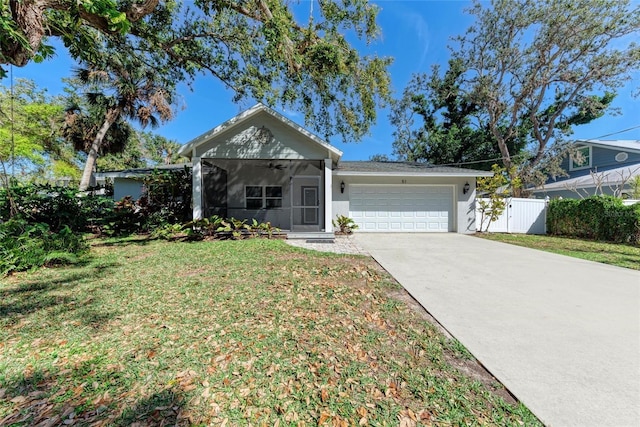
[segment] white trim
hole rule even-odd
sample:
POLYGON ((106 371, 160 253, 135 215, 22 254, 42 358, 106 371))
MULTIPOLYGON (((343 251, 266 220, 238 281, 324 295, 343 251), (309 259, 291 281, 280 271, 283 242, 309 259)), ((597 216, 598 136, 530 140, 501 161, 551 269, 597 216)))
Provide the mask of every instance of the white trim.
POLYGON ((332 211, 333 207, 332 180, 332 160, 328 158, 324 160, 324 205, 324 230, 327 232, 332 232, 333 230, 332 219, 333 215, 332 211))
POLYGON ((576 140, 575 143, 577 145, 591 145, 606 149, 617 151, 625 151, 637 153, 640 153, 640 140, 610 140, 612 141, 604 140, 576 140))
POLYGON ((621 163, 626 161, 627 160, 629 156, 627 152, 623 151, 621 151, 617 153, 614 158, 616 161, 621 163))
POLYGON ((202 168, 201 159, 197 157, 193 157, 192 178, 192 206, 193 204, 192 213, 194 220, 202 218, 202 168))
POLYGON ((280 184, 281 185, 265 184, 244 184, 244 210, 252 211, 259 210, 275 210, 284 208, 284 186, 280 184), (261 188, 261 197, 250 197, 248 198, 254 200, 261 199, 261 208, 247 208, 247 197, 246 193, 247 187, 257 187, 261 188), (267 187, 279 187, 281 190, 281 197, 267 197, 266 190, 267 187), (267 207, 267 199, 274 200, 281 200, 281 206, 277 207, 267 207))
POLYGON ((259 113, 263 111, 307 137, 319 145, 327 149, 330 155, 333 154, 338 159, 344 154, 338 149, 322 139, 286 117, 272 109, 262 104, 256 104, 256 105, 202 134, 196 137, 185 144, 178 150, 178 154, 185 157, 187 152, 191 150, 191 156, 195 156, 195 151, 196 147, 208 141, 228 129, 238 124, 243 122, 259 113))

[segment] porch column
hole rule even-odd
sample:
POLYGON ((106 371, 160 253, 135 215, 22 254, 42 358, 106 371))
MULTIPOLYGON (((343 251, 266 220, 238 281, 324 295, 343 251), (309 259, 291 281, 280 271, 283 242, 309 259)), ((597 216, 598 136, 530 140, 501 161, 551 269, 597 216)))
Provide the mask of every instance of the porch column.
POLYGON ((325 167, 324 170, 324 227, 326 233, 333 232, 332 221, 332 163, 332 159, 325 159, 324 162, 325 167))
POLYGON ((202 219, 202 168, 201 161, 200 157, 192 157, 192 195, 193 215, 193 219, 202 219))

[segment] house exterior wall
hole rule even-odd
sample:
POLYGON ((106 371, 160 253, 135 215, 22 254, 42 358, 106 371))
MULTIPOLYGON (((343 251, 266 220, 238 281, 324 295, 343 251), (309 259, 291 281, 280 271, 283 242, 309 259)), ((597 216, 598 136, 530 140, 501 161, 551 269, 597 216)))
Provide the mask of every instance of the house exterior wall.
POLYGON ((120 200, 127 196, 131 196, 135 200, 139 199, 143 192, 143 182, 137 179, 116 177, 113 182, 114 194, 113 196, 114 200, 120 200))
MULTIPOLYGON (((319 177, 312 182, 317 183, 322 206, 323 199, 322 174, 324 167, 324 163, 320 161, 273 161, 273 165, 282 165, 283 169, 269 168, 269 161, 244 161, 220 159, 202 159, 227 172, 227 216, 239 219, 255 219, 261 222, 270 222, 273 226, 283 229, 291 229, 291 209, 292 193, 291 176, 319 177), (282 186, 282 207, 269 209, 246 209, 245 202, 245 186, 282 186)), ((320 208, 319 217, 321 228, 324 220, 324 210, 320 208)), ((206 211, 202 214, 207 216, 206 211)))
MULTIPOLYGON (((550 179, 546 183, 560 182, 564 180, 584 176, 588 176, 592 170, 596 170, 598 173, 628 165, 640 164, 640 153, 627 151, 622 148, 608 148, 597 146, 591 146, 591 167, 588 167, 575 170, 570 170, 570 159, 568 155, 561 163, 561 168, 570 176, 566 177, 558 177, 556 180, 550 179), (624 151, 628 156, 627 160, 621 162, 615 161, 615 156, 624 151)), ((582 144, 581 146, 586 146, 586 144, 582 144)))
MULTIPOLYGON (((535 198, 543 198, 548 197, 551 199, 563 198, 574 199, 578 199, 596 195, 608 195, 620 197, 621 196, 614 191, 618 187, 611 188, 611 186, 604 185, 601 189, 596 189, 595 186, 584 188, 577 188, 575 191, 570 189, 546 190, 541 190, 535 193, 535 198)), ((630 185, 626 185, 623 193, 632 191, 630 185)))
POLYGON ((454 203, 453 212, 454 218, 453 222, 454 232, 469 234, 476 232, 475 215, 475 177, 428 177, 406 176, 354 176, 348 175, 344 176, 334 174, 333 181, 333 217, 340 215, 349 216, 350 207, 349 202, 349 186, 353 184, 407 185, 448 185, 453 186, 454 203), (463 187, 467 181, 470 185, 470 189, 467 194, 463 194, 463 187), (340 189, 342 182, 346 183, 344 193, 340 189))
POLYGON ((196 149, 196 156, 205 158, 244 159, 285 159, 290 160, 313 159, 321 160, 328 157, 328 151, 303 134, 295 131, 285 124, 266 113, 262 112, 235 126, 232 126, 209 141, 200 145, 196 149), (267 128, 271 137, 265 137, 265 133, 260 133, 263 127, 267 128))

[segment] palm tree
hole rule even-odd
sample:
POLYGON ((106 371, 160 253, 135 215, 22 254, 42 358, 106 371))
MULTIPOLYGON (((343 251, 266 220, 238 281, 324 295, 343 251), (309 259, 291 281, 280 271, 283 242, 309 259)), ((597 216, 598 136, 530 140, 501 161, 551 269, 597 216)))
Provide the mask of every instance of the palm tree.
MULTIPOLYGON (((90 180, 96 164, 96 160, 102 148, 108 132, 118 121, 136 120, 144 127, 148 126, 155 127, 161 122, 169 120, 173 117, 172 102, 174 87, 171 83, 159 79, 158 73, 132 58, 123 59, 113 57, 101 67, 78 68, 75 73, 78 81, 88 89, 85 95, 90 105, 98 106, 102 113, 102 118, 87 146, 87 157, 79 187, 82 192, 89 186, 90 180)), ((118 141, 124 146, 124 141, 118 141)))

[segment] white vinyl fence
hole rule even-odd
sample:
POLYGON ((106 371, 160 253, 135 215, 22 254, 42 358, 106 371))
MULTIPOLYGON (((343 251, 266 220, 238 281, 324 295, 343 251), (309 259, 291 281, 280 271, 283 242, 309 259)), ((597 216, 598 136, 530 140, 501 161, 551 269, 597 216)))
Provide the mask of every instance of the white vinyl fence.
MULTIPOLYGON (((546 218, 547 200, 541 199, 509 198, 504 212, 498 219, 490 224, 488 232, 525 233, 526 234, 546 234, 546 218)), ((476 227, 477 231, 486 231, 487 218, 482 225, 481 220, 482 216, 479 210, 479 205, 476 201, 476 227)), ((640 200, 623 200, 623 204, 630 205, 640 202, 640 200)), ((490 199, 477 199, 487 201, 490 199)))
MULTIPOLYGON (((488 232, 525 233, 528 234, 546 234, 546 212, 547 202, 543 199, 510 198, 506 200, 506 206, 505 210, 499 218, 490 224, 488 232)), ((476 202, 476 227, 478 231, 485 231, 488 219, 481 225, 482 214, 479 210, 479 204, 476 202)), ((480 199, 487 201, 489 199, 480 199)))

